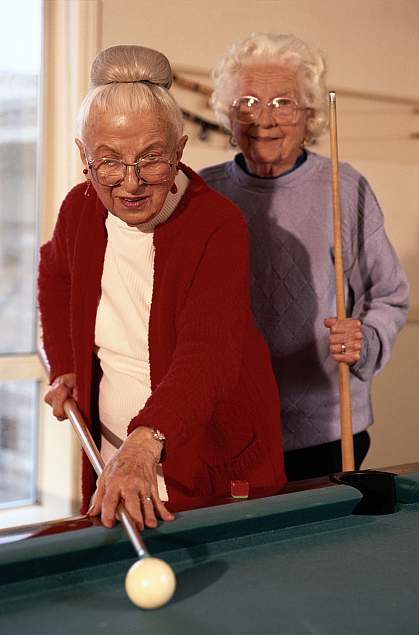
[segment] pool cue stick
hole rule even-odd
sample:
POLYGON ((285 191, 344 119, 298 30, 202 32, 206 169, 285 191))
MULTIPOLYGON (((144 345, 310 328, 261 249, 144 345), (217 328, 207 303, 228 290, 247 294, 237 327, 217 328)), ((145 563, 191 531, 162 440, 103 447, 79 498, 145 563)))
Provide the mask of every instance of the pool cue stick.
MULTIPOLYGON (((329 110, 330 140, 332 175, 333 213, 335 260, 336 300, 337 319, 342 320, 346 318, 344 283, 344 274, 342 248, 341 216, 340 205, 339 174, 337 136, 336 93, 332 91, 329 95, 329 110)), ((342 463, 342 471, 354 471, 354 457, 350 386, 349 365, 345 362, 338 362, 339 378, 340 417, 341 435, 342 463)))
MULTIPOLYGON (((103 460, 76 404, 73 399, 67 399, 64 404, 64 410, 93 468, 98 476, 102 474, 104 466, 103 460)), ((118 506, 118 513, 131 542, 140 559, 149 556, 147 549, 135 524, 125 509, 124 505, 121 502, 118 506)))
MULTIPOLYGON (((99 477, 102 472, 104 465, 103 460, 88 429, 76 404, 73 399, 67 399, 64 404, 64 410, 68 417, 94 470, 99 477)), ((118 507, 118 512, 125 529, 132 544, 137 554, 140 559, 149 556, 147 549, 135 524, 121 502, 118 507)), ((42 346, 38 346, 37 353, 45 372, 49 375, 50 369, 48 360, 45 351, 42 346)))
POLYGON ((209 97, 212 95, 213 89, 209 86, 197 81, 191 80, 185 77, 180 75, 175 71, 173 74, 174 83, 183 88, 185 88, 193 92, 209 97))

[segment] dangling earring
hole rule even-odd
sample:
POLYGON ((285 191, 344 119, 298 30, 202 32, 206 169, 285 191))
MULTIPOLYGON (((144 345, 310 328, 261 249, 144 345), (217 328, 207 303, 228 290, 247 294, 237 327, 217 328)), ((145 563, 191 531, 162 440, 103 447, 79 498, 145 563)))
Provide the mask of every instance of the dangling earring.
POLYGON ((84 170, 83 168, 83 173, 86 177, 87 182, 87 186, 84 192, 85 199, 86 198, 90 198, 91 194, 90 193, 91 181, 86 175, 88 174, 88 170, 85 168, 84 170))
POLYGON ((88 183, 86 188, 84 192, 85 199, 86 198, 90 198, 91 196, 90 192, 91 182, 92 181, 88 180, 88 183))
POLYGON ((170 191, 172 194, 176 194, 178 191, 178 189, 175 182, 174 182, 170 189, 170 191))

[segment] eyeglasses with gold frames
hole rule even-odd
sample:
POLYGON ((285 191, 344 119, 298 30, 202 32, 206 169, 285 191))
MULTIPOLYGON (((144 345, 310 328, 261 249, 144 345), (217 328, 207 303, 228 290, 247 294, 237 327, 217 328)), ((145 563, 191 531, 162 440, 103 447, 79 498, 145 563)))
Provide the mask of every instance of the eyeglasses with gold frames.
POLYGON ((297 123, 299 111, 307 109, 300 106, 296 100, 287 97, 278 96, 268 101, 264 102, 256 97, 250 95, 246 95, 235 99, 231 105, 233 115, 239 123, 248 124, 257 122, 261 115, 265 106, 269 108, 272 114, 274 121, 279 124, 290 125, 297 123))

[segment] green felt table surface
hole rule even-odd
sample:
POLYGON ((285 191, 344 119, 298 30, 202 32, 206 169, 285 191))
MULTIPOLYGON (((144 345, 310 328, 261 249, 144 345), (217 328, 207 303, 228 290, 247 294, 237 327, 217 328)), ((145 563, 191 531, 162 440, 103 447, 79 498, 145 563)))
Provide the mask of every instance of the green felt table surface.
POLYGON ((175 521, 143 533, 149 552, 165 559, 174 567, 177 577, 177 590, 170 604, 156 611, 142 611, 131 604, 124 591, 124 576, 135 559, 132 548, 120 526, 111 529, 90 525, 62 533, 24 539, 25 529, 15 533, 15 541, 3 543, 0 531, 0 633, 10 635, 51 635, 85 633, 102 633, 162 635, 230 635, 254 635, 258 633, 293 635, 417 635, 419 630, 419 481, 419 473, 396 477, 398 512, 382 516, 357 516, 350 513, 361 496, 357 491, 342 485, 180 513, 175 521))

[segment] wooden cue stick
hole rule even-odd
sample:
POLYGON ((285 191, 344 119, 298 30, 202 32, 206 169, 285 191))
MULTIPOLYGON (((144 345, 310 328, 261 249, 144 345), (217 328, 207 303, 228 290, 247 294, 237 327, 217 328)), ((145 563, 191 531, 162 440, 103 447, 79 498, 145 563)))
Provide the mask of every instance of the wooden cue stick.
MULTIPOLYGON (((97 475, 100 476, 103 470, 104 464, 103 460, 76 404, 73 399, 67 399, 64 404, 64 410, 72 426, 80 441, 83 448, 97 475)), ((118 507, 118 513, 129 538, 139 558, 143 558, 149 556, 148 551, 134 522, 121 502, 118 507)), ((37 352, 42 365, 48 376, 50 371, 47 357, 43 348, 39 345, 37 352)))
POLYGON ((173 79, 175 83, 182 87, 205 96, 211 97, 213 89, 210 87, 204 84, 184 77, 175 72, 173 75, 173 79))
MULTIPOLYGON (((67 399, 64 404, 64 410, 67 415, 70 422, 79 439, 82 446, 97 475, 100 476, 104 467, 104 462, 76 404, 73 399, 67 399)), ((118 504, 118 513, 130 540, 139 558, 143 558, 149 555, 145 545, 137 528, 134 522, 129 515, 122 503, 118 504)))
MULTIPOLYGON (((335 259, 336 301, 337 319, 342 320, 346 318, 343 262, 339 182, 339 172, 337 138, 336 97, 336 93, 332 91, 329 95, 330 140, 332 175, 333 213, 335 259)), ((339 378, 340 420, 341 431, 342 471, 354 471, 354 457, 350 386, 349 365, 345 362, 338 362, 339 378)))

